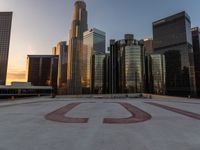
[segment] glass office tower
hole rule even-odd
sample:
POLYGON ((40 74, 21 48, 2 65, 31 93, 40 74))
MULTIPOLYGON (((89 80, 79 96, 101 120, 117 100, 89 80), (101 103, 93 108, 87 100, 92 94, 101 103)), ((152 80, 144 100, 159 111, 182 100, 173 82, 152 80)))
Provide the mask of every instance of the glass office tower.
POLYGON ((192 33, 193 45, 194 54, 195 70, 196 79, 197 93, 200 98, 200 31, 198 27, 196 27, 192 29, 192 33))
POLYGON ((63 42, 59 42, 56 47, 53 48, 53 55, 57 55, 59 57, 58 62, 58 76, 57 80, 58 94, 68 94, 66 93, 67 91, 67 77, 66 79, 67 73, 67 61, 68 47, 66 41, 61 41, 63 42))
POLYGON ((132 44, 125 47, 125 83, 124 89, 125 88, 123 91, 127 93, 139 93, 143 92, 143 73, 143 58, 144 54, 142 48, 141 50, 141 45, 139 45, 135 43, 136 44, 132 44))
POLYGON ((56 90, 57 88, 57 82, 58 64, 58 56, 52 55, 28 55, 27 60, 27 82, 31 82, 33 86, 53 86, 56 90))
POLYGON ((166 87, 165 89, 166 75, 166 69, 165 60, 165 56, 161 54, 152 54, 151 56, 150 54, 151 64, 151 74, 150 74, 152 77, 152 81, 153 93, 157 94, 161 94, 164 95, 165 93, 166 87))
POLYGON ((192 44, 191 23, 190 18, 185 11, 172 16, 159 20, 153 23, 153 44, 154 52, 158 54, 163 54, 165 55, 166 65, 166 94, 170 95, 174 95, 185 96, 191 95, 195 96, 196 94, 195 74, 194 70, 194 66, 193 51, 192 44))
POLYGON ((134 39, 133 35, 129 34, 125 34, 125 39, 115 42, 113 39, 110 44, 110 62, 111 74, 110 72, 111 78, 110 76, 111 82, 111 93, 140 93, 144 91, 144 77, 145 73, 144 68, 144 56, 143 41, 138 41, 134 39))
POLYGON ((82 54, 83 44, 83 33, 88 29, 87 20, 87 16, 86 3, 84 2, 85 1, 77 0, 74 5, 73 20, 71 26, 69 39, 68 56, 67 78, 67 93, 70 94, 82 94, 81 79, 81 65, 82 57, 81 59, 82 54))
MULTIPOLYGON (((92 56, 94 55, 94 59, 95 58, 99 56, 95 56, 97 54, 105 54, 105 46, 106 36, 105 32, 101 31, 97 29, 94 28, 84 32, 83 45, 82 57, 81 70, 81 77, 82 93, 84 94, 88 94, 92 92, 92 71, 94 71, 92 68, 92 56)), ((101 68, 93 68, 99 70, 101 70, 101 68)), ((93 66, 99 67, 99 65, 95 65, 93 66)), ((96 59, 95 60, 94 62, 96 62, 96 59)), ((94 79, 93 81, 95 81, 94 79)))
POLYGON ((12 16, 13 12, 0 12, 0 85, 5 85, 6 83, 7 68, 8 62, 9 51, 10 39, 11 32, 12 16))
POLYGON ((93 55, 92 64, 92 93, 97 94, 103 94, 104 82, 104 66, 105 54, 95 54, 93 55))
POLYGON ((110 41, 110 45, 109 49, 110 53, 109 60, 109 68, 110 72, 109 77, 109 86, 110 84, 109 93, 115 94, 113 93, 119 93, 120 89, 119 91, 119 81, 118 83, 119 79, 119 58, 118 60, 119 56, 118 57, 119 53, 119 50, 118 50, 116 41, 113 39, 111 40, 110 41))
MULTIPOLYGON (((110 65, 110 53, 106 53, 105 55, 104 64, 104 84, 103 93, 105 94, 109 94, 110 92, 111 85, 110 82, 110 72, 111 74, 110 65)), ((108 50, 109 52, 109 49, 108 50)))

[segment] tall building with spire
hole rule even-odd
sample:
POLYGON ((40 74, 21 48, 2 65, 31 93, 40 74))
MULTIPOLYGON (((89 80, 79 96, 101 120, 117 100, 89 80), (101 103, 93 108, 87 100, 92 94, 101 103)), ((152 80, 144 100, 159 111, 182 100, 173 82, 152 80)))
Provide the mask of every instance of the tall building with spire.
POLYGON ((81 62, 82 58, 81 57, 83 46, 83 34, 88 28, 87 20, 87 16, 86 3, 82 0, 77 0, 74 5, 73 18, 73 20, 71 26, 69 38, 68 57, 67 79, 67 90, 68 94, 82 94, 81 79, 81 62))

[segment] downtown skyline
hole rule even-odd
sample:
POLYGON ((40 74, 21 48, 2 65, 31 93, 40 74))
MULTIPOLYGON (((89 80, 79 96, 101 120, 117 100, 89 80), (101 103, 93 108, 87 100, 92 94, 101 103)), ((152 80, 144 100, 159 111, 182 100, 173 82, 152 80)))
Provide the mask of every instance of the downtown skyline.
MULTIPOLYGON (((16 0, 0 0, 4 3, 0 7, 1 11, 13 11, 13 19, 11 39, 10 48, 9 63, 7 83, 11 80, 21 81, 25 80, 26 58, 27 54, 51 54, 52 47, 59 41, 64 40, 68 41, 68 33, 72 18, 73 1, 63 0, 56 5, 52 5, 56 2, 43 0, 42 2, 38 0, 34 1, 25 2, 25 0, 20 0, 21 4, 24 9, 19 9, 16 5, 16 0), (54 11, 60 8, 60 12, 54 11), (37 7, 37 14, 35 9, 33 8, 37 7)), ((191 17, 192 22, 192 26, 199 26, 200 22, 198 22, 198 7, 197 3, 186 2, 185 0, 180 2, 171 0, 161 7, 156 6, 152 7, 156 11, 152 12, 147 8, 149 1, 136 1, 134 5, 131 0, 126 0, 126 2, 121 2, 123 5, 118 6, 120 2, 111 0, 106 3, 96 1, 86 0, 88 12, 88 20, 89 28, 96 27, 106 32, 107 36, 107 46, 109 39, 113 38, 118 39, 125 33, 133 33, 138 40, 147 37, 152 37, 152 22, 154 21, 181 11, 186 10, 191 17), (138 9, 146 2, 143 13, 138 9), (172 6, 172 1, 174 4, 180 4, 177 6, 172 6), (119 15, 123 16, 126 15, 122 20, 119 15), (117 10, 120 9, 125 10, 122 12, 117 10), (161 8, 163 11, 158 13, 161 8), (131 5, 134 8, 130 8, 131 5), (118 26, 114 25, 118 23, 118 26)))

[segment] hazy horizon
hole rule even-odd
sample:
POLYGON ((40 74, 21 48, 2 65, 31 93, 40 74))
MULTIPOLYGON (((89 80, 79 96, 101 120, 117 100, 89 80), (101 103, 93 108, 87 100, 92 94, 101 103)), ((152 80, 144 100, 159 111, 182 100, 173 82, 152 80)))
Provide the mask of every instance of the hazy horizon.
MULTIPOLYGON (((1 4, 0 7, 0 11, 13 11, 13 18, 11 39, 9 57, 9 64, 7 78, 7 84, 11 81, 25 81, 26 59, 28 54, 51 54, 53 45, 54 46, 60 41, 68 41, 68 34, 71 24, 74 0, 0 0, 1 4)), ((111 39, 121 39, 125 33, 133 33, 137 39, 140 39, 148 37, 152 37, 152 22, 185 10, 190 15, 192 23, 192 27, 196 26, 200 26, 199 9, 200 1, 196 0, 191 1, 185 0, 170 0, 166 1, 154 0, 151 1, 147 0, 123 0, 125 1, 117 0, 84 0, 87 4, 88 16, 88 22, 89 28, 96 28, 106 32, 107 40, 111 39)))

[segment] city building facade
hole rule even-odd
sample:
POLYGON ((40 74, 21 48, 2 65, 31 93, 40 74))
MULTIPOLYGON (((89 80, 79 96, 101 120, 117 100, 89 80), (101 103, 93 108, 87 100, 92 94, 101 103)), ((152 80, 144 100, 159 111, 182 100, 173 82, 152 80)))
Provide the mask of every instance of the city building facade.
POLYGON ((95 94, 103 94, 104 90, 104 66, 105 54, 94 54, 92 58, 92 93, 95 94))
POLYGON ((145 38, 144 41, 144 47, 145 55, 150 55, 154 53, 153 48, 153 39, 151 38, 145 38))
POLYGON ((0 12, 0 85, 5 85, 6 83, 7 70, 8 62, 9 51, 10 39, 11 31, 12 21, 12 17, 13 13, 11 12, 0 12))
POLYGON ((76 1, 74 5, 73 20, 71 26, 69 38, 68 57, 67 77, 67 93, 70 94, 82 94, 81 79, 81 64, 82 58, 81 58, 83 46, 83 33, 88 29, 87 18, 86 2, 79 0, 77 1, 76 1))
POLYGON ((144 80, 145 74, 144 65, 144 47, 143 49, 144 42, 135 40, 133 35, 131 34, 126 34, 124 39, 122 40, 117 41, 111 40, 110 45, 110 65, 111 71, 110 76, 111 82, 110 80, 111 88, 111 93, 140 93, 144 92, 144 80))
MULTIPOLYGON (((101 70, 101 68, 94 68, 92 67, 93 63, 92 59, 94 56, 94 61, 95 63, 98 58, 98 55, 95 54, 105 54, 106 35, 105 32, 101 31, 97 29, 94 28, 84 32, 83 43, 82 59, 81 68, 81 77, 82 93, 84 94, 88 94, 92 92, 92 71, 94 71, 93 69, 101 70)), ((99 65, 93 65, 97 67, 99 66, 99 65)), ((102 66, 104 64, 100 65, 100 66, 102 66)), ((94 79, 93 81, 95 81, 94 79)))
POLYGON ((190 18, 185 11, 180 13, 176 14, 163 19, 157 21, 153 23, 153 46, 155 54, 164 54, 166 63, 166 95, 186 96, 191 95, 195 96, 196 94, 195 72, 194 71, 194 61, 192 44, 191 23, 190 18))
POLYGON ((166 82, 166 69, 165 60, 165 56, 161 54, 152 54, 150 55, 151 63, 151 70, 152 68, 151 72, 152 80, 153 93, 156 94, 165 95, 166 90, 165 86, 166 82))
POLYGON ((27 82, 29 82, 34 86, 52 86, 56 91, 57 87, 57 83, 58 65, 58 56, 54 55, 28 55, 27 60, 27 75, 26 73, 27 78, 27 82))
POLYGON ((67 62, 68 56, 67 58, 68 52, 68 47, 66 41, 61 41, 63 42, 59 42, 56 47, 53 48, 53 55, 57 55, 59 57, 58 60, 58 73, 57 82, 58 94, 67 94, 67 62))
POLYGON ((200 98, 200 29, 197 27, 193 28, 192 29, 192 35, 193 43, 194 57, 195 73, 196 81, 197 93, 200 98))
POLYGON ((110 54, 109 52, 108 54, 109 50, 108 48, 108 52, 105 54, 104 65, 104 85, 103 92, 104 94, 108 94, 111 93, 111 89, 110 91, 111 88, 110 79, 111 81, 110 76, 111 72, 110 65, 110 54))

